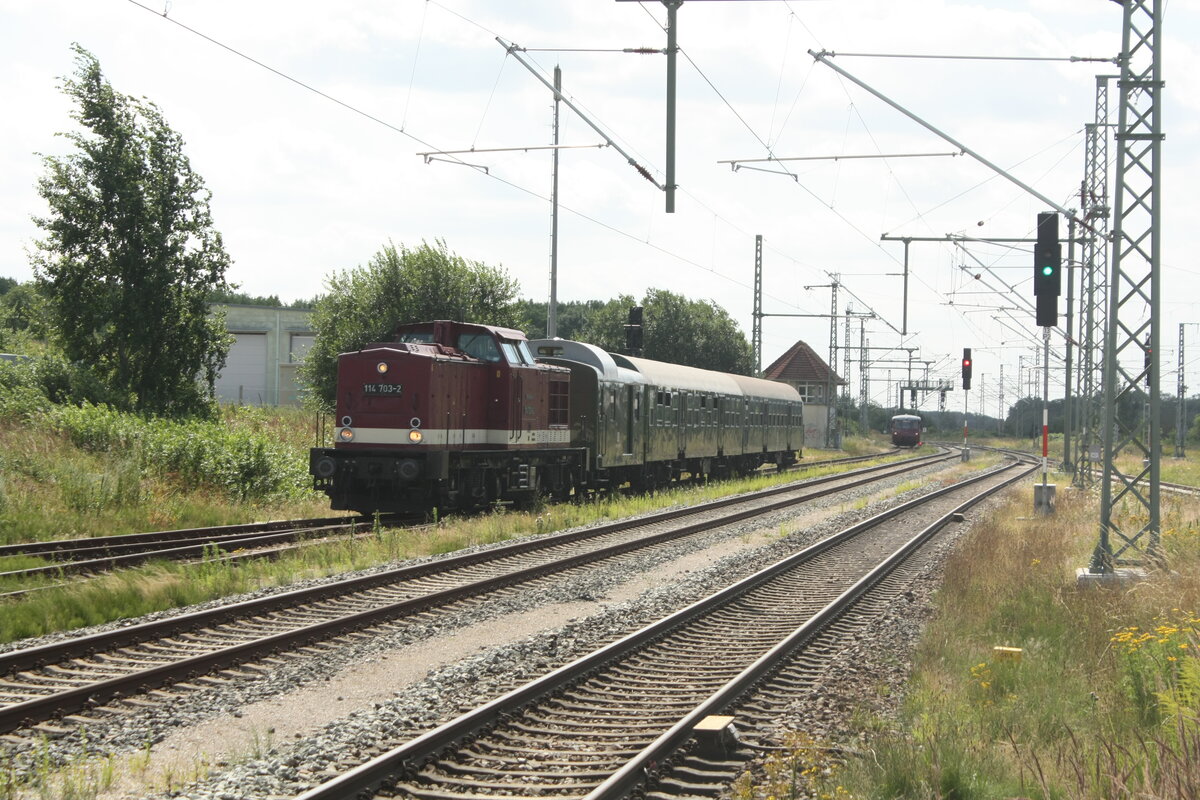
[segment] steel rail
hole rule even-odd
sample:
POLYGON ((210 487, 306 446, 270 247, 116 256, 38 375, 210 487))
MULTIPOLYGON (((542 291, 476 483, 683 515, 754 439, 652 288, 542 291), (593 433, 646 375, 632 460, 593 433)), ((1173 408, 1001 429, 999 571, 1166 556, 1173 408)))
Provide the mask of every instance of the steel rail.
MULTIPOLYGON (((236 549, 261 548, 301 541, 307 537, 322 538, 322 528, 336 533, 336 528, 344 525, 358 531, 375 524, 370 518, 338 517, 288 521, 277 521, 98 537, 0 545, 0 557, 21 555, 57 558, 56 562, 42 566, 0 572, 0 578, 17 580, 45 576, 58 577, 69 574, 96 573, 121 567, 134 566, 156 559, 183 560, 209 555, 209 546, 214 545, 225 555, 236 549)), ((855 463, 894 455, 901 451, 894 451, 794 465, 789 471, 799 471, 826 465, 855 463)), ((257 557, 269 557, 280 551, 272 550, 257 557)), ((17 596, 27 589, 1 596, 17 596)), ((395 525, 398 521, 393 517, 386 524, 395 525)), ((243 559, 257 556, 247 553, 243 559)))
MULTIPOLYGON (((764 506, 758 505, 654 535, 620 543, 543 564, 528 567, 459 586, 384 605, 113 678, 0 707, 0 732, 10 731, 49 718, 99 704, 127 694, 240 664, 253 658, 329 638, 379 623, 636 550, 805 502, 825 493, 818 491, 782 498, 764 506)), ((23 669, 98 651, 103 640, 105 649, 151 638, 147 632, 159 637, 185 629, 171 623, 204 616, 210 626, 218 618, 229 619, 227 612, 242 609, 241 617, 262 613, 262 601, 252 601, 144 625, 139 636, 128 638, 134 630, 128 628, 41 647, 0 654, 0 674, 9 674, 23 669)), ((909 471, 916 462, 951 459, 952 455, 940 454, 928 458, 863 469, 759 493, 622 522, 607 528, 609 532, 674 519, 728 506, 734 502, 804 490, 813 485, 858 476, 841 490, 879 480, 874 473, 891 468, 884 476, 909 471)), ((586 535, 568 534, 531 541, 542 548, 552 539, 569 542, 600 535, 593 528, 586 535)), ((450 561, 477 563, 484 554, 494 558, 498 549, 431 563, 442 568, 450 561)), ((392 576, 405 572, 409 577, 430 572, 429 564, 392 571, 392 576)), ((537 549, 526 542, 506 549, 509 553, 537 549)), ((327 587, 319 587, 322 598, 328 595, 327 587)), ((199 627, 193 620, 186 628, 199 627)))
MULTIPOLYGON (((295 800, 339 800, 375 790, 433 757, 442 750, 509 716, 525 705, 585 676, 652 641, 669 631, 741 595, 772 578, 883 522, 946 494, 987 479, 1016 466, 1015 462, 997 470, 992 470, 887 510, 821 541, 687 607, 509 692, 299 795, 295 800)), ((627 766, 618 782, 624 787, 631 776, 644 771, 643 767, 627 766)))
POLYGON ((847 612, 856 601, 877 585, 939 531, 968 509, 1037 469, 1036 463, 1006 481, 989 488, 971 498, 929 525, 855 583, 787 637, 757 659, 738 675, 681 719, 601 784, 585 796, 583 800, 616 800, 627 795, 650 775, 655 765, 663 763, 694 736, 694 728, 703 718, 729 708, 750 689, 776 671, 795 650, 847 612))
MULTIPOLYGON (((157 560, 172 560, 179 561, 209 556, 215 552, 223 556, 236 549, 261 548, 300 541, 307 538, 322 538, 345 531, 346 524, 328 527, 291 530, 255 535, 234 535, 201 539, 195 543, 160 549, 139 549, 131 553, 107 555, 102 557, 67 561, 0 573, 0 578, 20 578, 101 572, 123 567, 134 566, 157 560)), ((349 522, 350 532, 369 530, 373 522, 349 522)), ((127 545, 135 548, 139 545, 127 545)))
POLYGON ((63 539, 48 541, 37 541, 0 545, 0 557, 18 555, 56 554, 91 550, 95 548, 112 548, 145 544, 195 540, 202 537, 220 537, 245 535, 308 527, 325 527, 361 521, 361 518, 344 516, 298 520, 281 520, 220 526, 125 534, 109 536, 63 539))
POLYGON ((635 527, 674 520, 744 502, 749 498, 768 496, 886 470, 897 467, 927 466, 947 457, 943 453, 901 462, 870 466, 843 473, 804 480, 754 493, 715 500, 701 504, 618 521, 577 531, 532 538, 484 550, 401 567, 375 574, 352 578, 200 611, 36 647, 0 653, 0 675, 73 656, 88 655, 102 648, 117 647, 194 628, 212 625, 240 617, 260 614, 351 591, 356 591, 485 562, 502 557, 622 531, 635 527))

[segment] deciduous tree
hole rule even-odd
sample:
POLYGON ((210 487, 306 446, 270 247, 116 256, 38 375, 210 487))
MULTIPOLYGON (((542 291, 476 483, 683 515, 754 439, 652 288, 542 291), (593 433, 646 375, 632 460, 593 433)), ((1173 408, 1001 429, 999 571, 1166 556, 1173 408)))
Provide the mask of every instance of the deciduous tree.
POLYGON ((54 337, 69 360, 86 363, 136 410, 168 414, 190 413, 209 408, 216 376, 224 364, 230 341, 222 320, 210 315, 207 300, 212 291, 227 290, 224 275, 230 261, 212 221, 209 205, 211 195, 183 152, 183 142, 153 103, 117 93, 103 75, 97 58, 76 44, 76 72, 62 82, 62 91, 77 103, 73 116, 83 130, 60 134, 76 148, 66 156, 43 156, 46 172, 36 187, 49 206, 49 215, 33 218, 47 236, 36 244, 33 266, 48 300, 54 337))
MULTIPOLYGON (((749 375, 753 370, 751 349, 744 334, 725 310, 711 301, 693 300, 666 290, 649 289, 641 302, 644 309, 643 354, 646 358, 712 370, 749 375)), ((610 351, 625 351, 624 325, 627 321, 629 308, 636 304, 632 296, 624 295, 609 302, 590 316, 581 333, 582 340, 610 351)))
POLYGON ((520 329, 525 325, 516 305, 517 284, 504 269, 465 259, 450 252, 444 241, 437 240, 434 246, 424 243, 414 249, 389 243, 381 248, 365 266, 336 273, 328 281, 328 293, 316 301, 312 325, 317 337, 300 369, 301 378, 308 384, 310 402, 325 410, 334 406, 338 354, 360 349, 369 343, 390 341, 397 324, 443 319, 510 327, 520 329))

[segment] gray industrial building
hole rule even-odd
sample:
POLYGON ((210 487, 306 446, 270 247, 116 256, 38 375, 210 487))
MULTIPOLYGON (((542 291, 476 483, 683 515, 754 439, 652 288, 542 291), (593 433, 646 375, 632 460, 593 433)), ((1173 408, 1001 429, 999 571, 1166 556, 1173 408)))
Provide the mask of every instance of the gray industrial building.
POLYGON ((216 394, 219 402, 252 405, 300 405, 301 389, 296 376, 296 369, 303 360, 315 337, 311 324, 312 311, 267 306, 223 304, 213 308, 224 312, 227 329, 234 337, 225 365, 216 382, 216 394))

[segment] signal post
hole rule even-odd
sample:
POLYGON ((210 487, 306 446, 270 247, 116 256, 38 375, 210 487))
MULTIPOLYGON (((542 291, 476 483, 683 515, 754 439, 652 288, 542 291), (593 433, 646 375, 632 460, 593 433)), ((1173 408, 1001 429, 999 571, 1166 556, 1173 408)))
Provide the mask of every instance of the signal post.
POLYGON ((1042 446, 1042 483, 1034 486, 1034 508, 1037 513, 1050 514, 1054 511, 1056 485, 1048 484, 1048 430, 1049 354, 1050 329, 1057 324, 1057 311, 1058 299, 1061 294, 1061 246, 1058 236, 1058 215, 1054 212, 1038 213, 1037 224, 1037 239, 1034 252, 1034 291, 1036 298, 1036 323, 1043 328, 1043 405, 1042 446))
POLYGON ((968 445, 968 397, 967 392, 970 388, 971 384, 972 370, 972 363, 971 348, 964 348, 962 362, 962 380, 964 392, 963 448, 962 457, 962 461, 970 461, 970 449, 968 445))

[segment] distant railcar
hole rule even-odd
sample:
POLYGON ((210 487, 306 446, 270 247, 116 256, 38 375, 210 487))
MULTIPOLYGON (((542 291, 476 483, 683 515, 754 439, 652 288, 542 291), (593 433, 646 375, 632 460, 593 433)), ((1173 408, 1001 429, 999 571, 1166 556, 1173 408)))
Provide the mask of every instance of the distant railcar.
POLYGON ((892 417, 889 424, 892 444, 899 447, 915 447, 921 445, 922 420, 920 416, 908 414, 899 414, 892 417))

